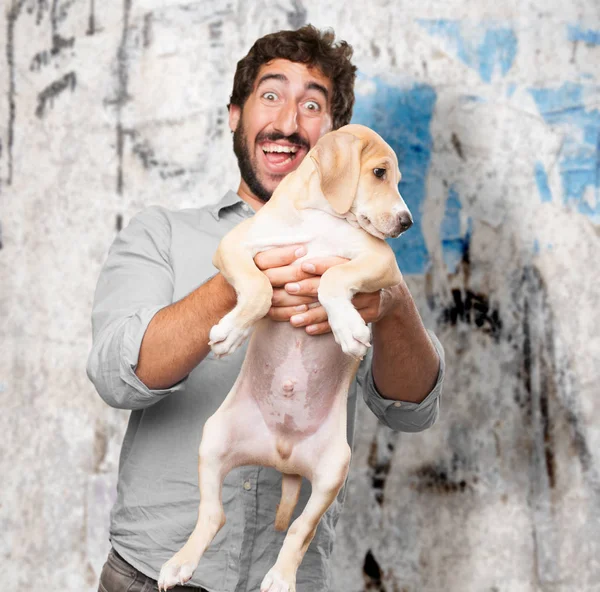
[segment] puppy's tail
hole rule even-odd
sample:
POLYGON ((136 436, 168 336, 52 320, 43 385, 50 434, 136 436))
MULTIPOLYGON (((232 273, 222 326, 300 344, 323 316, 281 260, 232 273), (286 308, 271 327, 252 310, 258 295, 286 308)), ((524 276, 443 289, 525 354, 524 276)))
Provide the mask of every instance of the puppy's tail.
POLYGON ((284 531, 288 528, 291 517, 299 498, 302 480, 301 475, 282 474, 282 495, 280 503, 277 507, 275 522, 275 529, 279 531, 284 531))

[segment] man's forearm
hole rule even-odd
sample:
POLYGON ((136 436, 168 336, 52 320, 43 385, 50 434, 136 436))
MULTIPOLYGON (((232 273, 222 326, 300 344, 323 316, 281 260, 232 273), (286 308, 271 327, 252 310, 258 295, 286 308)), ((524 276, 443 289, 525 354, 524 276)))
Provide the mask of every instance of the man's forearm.
POLYGON ((153 317, 145 333, 141 344, 136 374, 149 389, 161 389, 168 388, 181 380, 203 360, 210 350, 208 343, 210 329, 228 312, 236 305, 236 295, 234 289, 219 273, 181 300, 162 309, 153 317))
POLYGON ((389 313, 373 325, 373 377, 378 390, 386 398, 420 403, 429 393, 435 384, 439 370, 439 357, 427 333, 411 295, 403 281, 401 285, 401 297, 397 306, 389 313))

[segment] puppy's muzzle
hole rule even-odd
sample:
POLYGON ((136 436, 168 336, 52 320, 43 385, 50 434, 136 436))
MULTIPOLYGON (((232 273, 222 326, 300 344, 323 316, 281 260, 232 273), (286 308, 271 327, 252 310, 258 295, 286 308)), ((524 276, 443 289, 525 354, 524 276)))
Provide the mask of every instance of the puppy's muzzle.
POLYGON ((393 237, 396 237, 410 228, 413 224, 413 220, 409 211, 398 213, 396 217, 396 222, 394 226, 394 232, 393 237))
POLYGON ((408 210, 403 210, 393 214, 389 214, 382 219, 381 229, 389 238, 395 238, 407 230, 412 226, 413 222, 412 216, 408 210))

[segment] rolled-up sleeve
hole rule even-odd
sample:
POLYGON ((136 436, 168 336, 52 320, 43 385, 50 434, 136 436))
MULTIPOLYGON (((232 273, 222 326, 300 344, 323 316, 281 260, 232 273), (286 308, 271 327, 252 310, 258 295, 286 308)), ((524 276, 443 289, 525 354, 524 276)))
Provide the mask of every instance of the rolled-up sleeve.
POLYGON ((360 369, 357 378, 359 385, 362 389, 363 397, 367 405, 380 421, 395 431, 410 432, 417 432, 422 431, 432 426, 438 417, 440 401, 445 370, 445 357, 443 347, 433 332, 427 331, 439 356, 440 364, 437 380, 431 392, 419 403, 404 401, 397 401, 385 398, 378 392, 374 382, 372 370, 372 352, 365 358, 364 367, 360 369))
POLYGON ((171 230, 169 220, 161 207, 150 207, 134 217, 126 228, 121 231, 111 247, 97 284, 92 312, 93 341, 87 364, 87 373, 102 399, 110 406, 125 409, 140 409, 150 406, 165 396, 182 388, 187 378, 168 389, 153 390, 147 388, 135 373, 142 339, 151 320, 158 311, 172 303, 174 284, 172 267, 170 259, 171 230))

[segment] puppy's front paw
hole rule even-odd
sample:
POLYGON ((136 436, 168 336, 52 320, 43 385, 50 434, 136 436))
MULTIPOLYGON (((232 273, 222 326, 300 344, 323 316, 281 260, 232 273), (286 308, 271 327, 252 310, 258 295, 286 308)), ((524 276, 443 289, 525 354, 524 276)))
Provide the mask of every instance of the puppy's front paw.
POLYGON ((358 359, 362 359, 370 346, 370 331, 360 315, 353 307, 329 317, 329 321, 335 340, 341 347, 344 353, 358 359))
POLYGON ((250 328, 242 328, 236 325, 236 317, 229 312, 217 325, 213 326, 209 334, 209 344, 213 352, 217 358, 233 353, 244 341, 250 333, 250 328))

